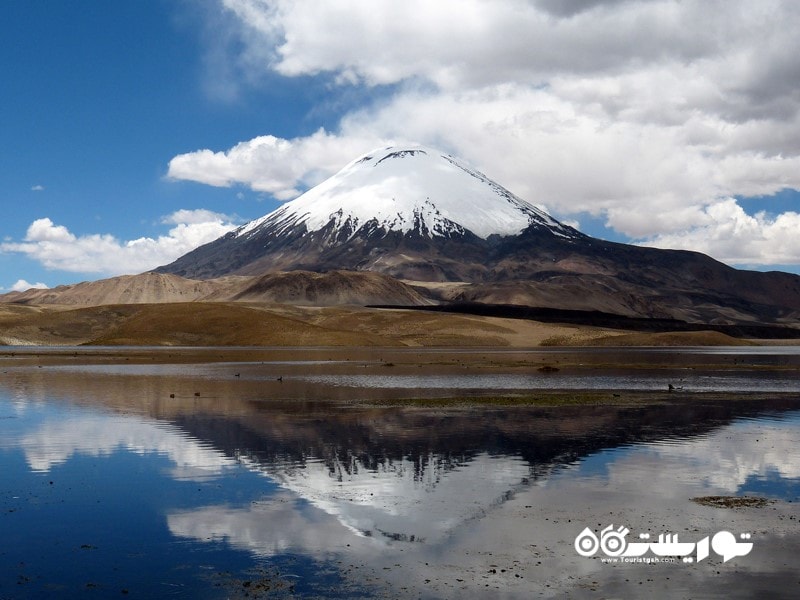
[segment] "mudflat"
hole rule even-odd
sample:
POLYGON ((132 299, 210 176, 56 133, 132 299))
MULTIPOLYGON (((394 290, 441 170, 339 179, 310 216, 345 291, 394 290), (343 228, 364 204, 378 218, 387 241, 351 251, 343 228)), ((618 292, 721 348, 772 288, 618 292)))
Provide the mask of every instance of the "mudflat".
POLYGON ((0 347, 0 369, 23 367, 68 369, 56 373, 74 376, 74 387, 88 393, 96 382, 83 371, 108 375, 133 374, 177 383, 163 393, 209 397, 235 393, 244 398, 267 400, 304 398, 354 403, 401 403, 409 406, 563 404, 623 404, 660 402, 696 398, 700 395, 729 398, 796 394, 800 387, 800 348, 792 346, 663 347, 487 347, 301 346, 271 347, 239 346, 180 347, 170 346, 0 347))

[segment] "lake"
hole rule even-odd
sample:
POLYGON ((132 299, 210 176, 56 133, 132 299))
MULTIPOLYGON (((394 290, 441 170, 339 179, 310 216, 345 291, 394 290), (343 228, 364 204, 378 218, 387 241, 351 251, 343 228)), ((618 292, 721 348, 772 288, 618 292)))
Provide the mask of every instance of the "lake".
POLYGON ((794 599, 800 592, 797 557, 800 553, 800 354, 795 346, 765 348, 594 350, 259 349, 9 349, 0 359, 0 598, 370 598, 689 597, 748 598, 756 594, 794 599), (608 401, 514 402, 521 395, 552 391, 607 392, 608 401), (702 504, 691 499, 714 496, 759 497, 761 505, 737 507, 702 504), (480 401, 500 396, 512 403, 480 401))

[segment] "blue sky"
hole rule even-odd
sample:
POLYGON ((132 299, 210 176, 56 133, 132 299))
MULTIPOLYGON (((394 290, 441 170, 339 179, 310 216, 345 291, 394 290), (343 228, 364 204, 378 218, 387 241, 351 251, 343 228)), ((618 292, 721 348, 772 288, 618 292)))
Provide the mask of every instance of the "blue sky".
POLYGON ((30 0, 3 3, 0 24, 0 109, 2 229, 0 243, 0 292, 39 283, 49 286, 148 270, 267 212, 330 175, 358 154, 388 143, 423 143, 459 155, 523 198, 589 233, 616 240, 700 250, 733 265, 800 271, 800 63, 800 4, 786 1, 596 0, 587 2, 444 0, 438 2, 237 0, 139 0, 132 2, 30 0))

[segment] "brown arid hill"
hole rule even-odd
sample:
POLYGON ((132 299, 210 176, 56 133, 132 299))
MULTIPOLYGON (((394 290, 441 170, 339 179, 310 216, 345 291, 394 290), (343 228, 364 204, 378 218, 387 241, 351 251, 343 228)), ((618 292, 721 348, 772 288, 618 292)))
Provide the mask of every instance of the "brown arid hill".
POLYGON ((0 304, 0 345, 152 345, 175 346, 381 346, 409 347, 460 346, 528 347, 543 345, 584 345, 591 340, 621 333, 617 331, 581 326, 550 324, 504 318, 344 306, 336 307, 311 307, 258 303, 226 302, 187 302, 175 303, 110 305, 77 308, 0 304))
MULTIPOLYGON (((151 273, 119 277, 44 290, 11 293, 0 297, 0 345, 184 345, 389 346, 501 346, 524 347, 543 345, 732 345, 739 342, 720 333, 664 336, 647 334, 625 337, 617 324, 550 320, 544 323, 503 314, 456 314, 368 308, 363 304, 425 307, 429 293, 456 296, 465 286, 438 283, 437 290, 403 283, 381 273, 336 271, 321 273, 300 271, 252 277, 230 276, 204 281, 189 280, 175 275, 151 273)), ((505 296, 505 288, 499 285, 490 299, 518 300, 518 296, 505 296)))
POLYGON ((392 298, 391 305, 417 305, 431 303, 411 287, 391 277, 374 272, 336 271, 322 273, 300 271, 271 273, 255 278, 243 289, 230 298, 235 301, 264 302, 315 306, 359 305, 382 304, 385 298, 392 298))
POLYGON ((422 283, 433 298, 445 302, 471 302, 580 310, 597 310, 630 317, 678 319, 693 323, 734 324, 766 324, 796 328, 800 322, 800 277, 785 273, 762 273, 736 270, 697 254, 674 251, 675 264, 669 264, 670 251, 630 247, 624 249, 649 258, 640 262, 648 267, 634 264, 624 268, 604 264, 604 256, 567 263, 570 268, 580 265, 580 272, 568 272, 562 264, 556 263, 548 270, 533 274, 521 272, 535 267, 535 259, 521 261, 519 278, 489 282, 450 284, 422 283))
POLYGON ((192 280, 168 274, 145 273, 137 275, 127 275, 69 285, 64 285, 49 289, 32 289, 22 292, 12 292, 0 296, 0 302, 31 305, 94 306, 114 304, 132 304, 194 301, 220 289, 224 282, 235 281, 241 278, 224 278, 206 281, 192 280))
POLYGON ((639 347, 645 346, 652 347, 701 346, 754 346, 754 341, 734 338, 719 332, 713 331, 699 331, 697 332, 667 332, 645 333, 629 333, 617 336, 597 338, 587 341, 586 346, 639 347))
POLYGON ((408 285, 388 276, 378 273, 335 270, 323 273, 296 271, 285 273, 272 273, 262 276, 228 276, 201 281, 189 279, 175 275, 150 272, 137 275, 128 275, 46 289, 33 289, 0 295, 0 303, 41 306, 54 305, 74 307, 125 304, 166 303, 204 301, 229 302, 266 302, 318 306, 383 304, 402 305, 418 305, 430 302, 408 285))

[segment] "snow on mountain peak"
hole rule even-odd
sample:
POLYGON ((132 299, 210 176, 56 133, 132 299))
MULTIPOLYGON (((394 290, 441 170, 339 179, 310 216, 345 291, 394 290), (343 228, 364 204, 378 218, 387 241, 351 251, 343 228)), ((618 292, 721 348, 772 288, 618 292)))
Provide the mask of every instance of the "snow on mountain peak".
POLYGON ((484 239, 493 234, 505 236, 518 234, 533 223, 538 223, 563 236, 572 237, 574 232, 532 205, 520 199, 498 184, 452 157, 422 146, 384 147, 359 157, 330 178, 270 214, 244 225, 235 232, 238 237, 265 226, 274 226, 278 232, 304 223, 308 231, 318 231, 333 221, 335 229, 352 235, 366 224, 389 231, 415 231, 428 237, 461 234, 466 230, 484 239))

